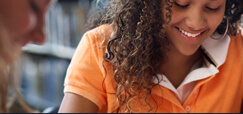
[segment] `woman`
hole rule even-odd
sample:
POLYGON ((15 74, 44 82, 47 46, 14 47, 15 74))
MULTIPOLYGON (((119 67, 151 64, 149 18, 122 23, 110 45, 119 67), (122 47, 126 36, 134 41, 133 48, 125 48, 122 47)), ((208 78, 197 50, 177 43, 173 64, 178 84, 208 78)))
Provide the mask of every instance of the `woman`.
MULTIPOLYGON (((45 33, 44 29, 45 21, 45 14, 50 4, 51 0, 1 0, 0 3, 0 73, 1 77, 0 94, 0 112, 7 112, 8 90, 9 86, 15 85, 14 79, 18 77, 13 76, 12 70, 14 69, 13 65, 17 58, 18 58, 21 51, 21 47, 26 45, 29 42, 33 42, 39 44, 44 43, 45 39, 45 33)), ((16 94, 19 95, 18 91, 16 94)), ((14 89, 16 92, 16 87, 14 89)), ((19 96, 20 100, 22 98, 19 96)), ((26 109, 29 111, 31 109, 26 109)), ((23 100, 21 103, 23 104, 23 100)))
MULTIPOLYGON (((80 43, 69 67, 65 81, 65 95, 59 112, 116 112, 143 113, 148 112, 171 113, 201 112, 199 113, 220 112, 228 113, 233 112, 240 113, 243 95, 243 69, 243 36, 238 27, 238 21, 242 14, 242 0, 136 0, 112 0, 106 11, 105 17, 100 19, 102 25, 87 32, 83 37, 80 43)), ((99 22, 94 19, 93 23, 99 22)))

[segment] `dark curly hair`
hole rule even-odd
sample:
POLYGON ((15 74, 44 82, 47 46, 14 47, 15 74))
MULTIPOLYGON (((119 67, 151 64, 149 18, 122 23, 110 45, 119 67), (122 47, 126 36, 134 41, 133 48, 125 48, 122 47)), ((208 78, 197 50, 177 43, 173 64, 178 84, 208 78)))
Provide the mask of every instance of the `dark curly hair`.
MULTIPOLYGON (((147 112, 156 111, 156 108, 151 105, 153 103, 157 104, 151 95, 152 88, 156 86, 159 82, 155 85, 152 81, 154 78, 159 79, 156 75, 157 74, 161 64, 163 63, 167 49, 166 47, 169 43, 165 35, 165 29, 166 25, 170 22, 171 14, 171 8, 173 4, 173 1, 167 0, 111 0, 107 8, 97 14, 89 19, 90 21, 88 24, 90 29, 102 24, 107 23, 111 24, 113 28, 115 35, 109 41, 107 47, 107 52, 104 56, 106 62, 110 62, 113 64, 113 68, 115 84, 114 87, 116 91, 115 95, 119 102, 119 106, 116 112, 124 111, 128 112, 132 112, 129 102, 135 98, 143 99, 148 106, 150 106, 150 110, 147 112), (162 15, 166 15, 166 19, 163 19, 162 15), (162 12, 163 7, 164 8, 166 12, 162 12)), ((227 0, 225 13, 225 17, 222 22, 218 27, 216 31, 220 34, 224 34, 226 27, 226 18, 228 18, 229 25, 229 29, 228 34, 232 35, 236 35, 236 33, 238 26, 237 22, 240 18, 242 13, 242 4, 243 0, 227 0)))

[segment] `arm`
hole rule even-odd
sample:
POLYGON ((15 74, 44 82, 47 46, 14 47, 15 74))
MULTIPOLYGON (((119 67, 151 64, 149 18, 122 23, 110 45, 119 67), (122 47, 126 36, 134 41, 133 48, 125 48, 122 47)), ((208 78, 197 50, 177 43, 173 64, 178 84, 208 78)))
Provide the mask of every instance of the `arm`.
POLYGON ((65 95, 63 99, 62 103, 59 110, 59 113, 97 113, 99 109, 98 106, 89 100, 79 95, 72 93, 65 93, 65 95))
POLYGON ((103 56, 106 50, 106 48, 100 48, 100 44, 104 40, 98 36, 97 32, 98 32, 102 29, 96 28, 84 34, 82 39, 79 44, 77 48, 70 64, 68 68, 64 86, 65 86, 64 91, 65 95, 63 99, 62 103, 60 107, 59 112, 64 113, 64 112, 71 113, 96 113, 100 110, 106 110, 101 107, 105 107, 107 104, 106 94, 107 94, 105 90, 105 82, 103 85, 104 75, 103 71, 104 69, 102 65, 103 57, 103 56))

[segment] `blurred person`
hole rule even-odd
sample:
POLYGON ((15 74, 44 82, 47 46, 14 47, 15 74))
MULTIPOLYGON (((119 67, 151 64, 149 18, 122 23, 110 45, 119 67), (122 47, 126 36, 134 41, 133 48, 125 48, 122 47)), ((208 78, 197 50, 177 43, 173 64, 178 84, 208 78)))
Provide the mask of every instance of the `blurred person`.
POLYGON ((8 98, 9 88, 13 86, 13 89, 18 97, 21 104, 26 108, 27 112, 31 112, 31 109, 26 106, 19 92, 17 91, 16 82, 18 82, 18 78, 15 73, 15 60, 19 57, 21 52, 21 48, 27 44, 27 43, 32 42, 38 44, 43 44, 45 41, 45 15, 47 11, 49 6, 54 0, 0 0, 0 74, 1 78, 0 83, 0 113, 8 112, 8 107, 7 106, 8 102, 8 98))

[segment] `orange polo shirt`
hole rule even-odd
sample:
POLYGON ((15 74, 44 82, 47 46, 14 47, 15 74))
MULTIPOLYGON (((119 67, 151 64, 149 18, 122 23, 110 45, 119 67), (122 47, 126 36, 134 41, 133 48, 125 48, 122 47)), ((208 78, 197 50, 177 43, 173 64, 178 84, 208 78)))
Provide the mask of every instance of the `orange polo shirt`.
MULTIPOLYGON (((243 95, 243 36, 241 32, 239 35, 230 37, 230 42, 226 59, 224 63, 218 68, 219 72, 213 75, 203 79, 198 80, 191 92, 183 104, 181 102, 175 94, 169 89, 163 86, 159 85, 153 88, 151 95, 154 97, 158 107, 154 107, 154 109, 150 112, 167 113, 184 113, 188 112, 193 113, 221 113, 219 112, 227 113, 240 112, 243 95)), ((64 92, 69 92, 80 95, 88 99, 94 103, 99 107, 99 112, 112 112, 114 109, 114 102, 116 101, 114 98, 114 94, 109 94, 115 92, 111 83, 113 75, 112 66, 109 62, 104 64, 107 74, 106 74, 102 64, 104 55, 106 51, 106 45, 109 39, 104 39, 104 37, 109 37, 112 30, 109 25, 103 25, 87 32, 83 37, 75 53, 68 69, 67 74, 65 80, 65 87, 64 92), (104 83, 102 87, 102 85, 104 79, 104 83)), ((147 112, 150 107, 140 103, 134 99, 131 103, 131 107, 133 112, 147 112)), ((126 110, 122 110, 122 112, 126 112, 126 110)))

